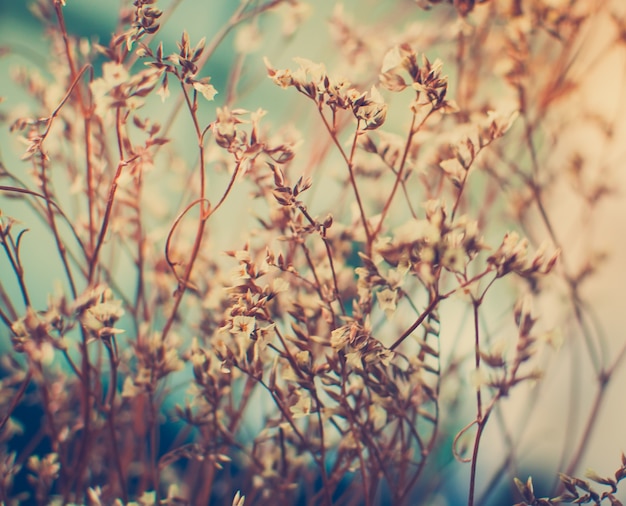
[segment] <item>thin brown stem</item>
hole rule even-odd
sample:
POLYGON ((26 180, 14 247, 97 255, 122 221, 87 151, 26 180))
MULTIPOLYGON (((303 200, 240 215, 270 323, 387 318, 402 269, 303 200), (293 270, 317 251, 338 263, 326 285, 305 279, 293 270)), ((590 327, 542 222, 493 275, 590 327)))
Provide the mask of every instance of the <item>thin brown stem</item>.
POLYGON ((354 155, 356 151, 357 141, 359 133, 359 122, 357 121, 356 129, 352 141, 349 155, 347 155, 337 137, 335 128, 329 124, 320 107, 318 107, 319 114, 326 128, 334 143, 338 149, 348 168, 350 184, 353 190, 359 210, 362 225, 365 233, 368 253, 370 251, 373 243, 373 237, 365 211, 361 196, 357 185, 354 170, 354 155))
POLYGON ((429 304, 412 325, 404 331, 401 335, 389 348, 389 350, 394 350, 421 325, 424 321, 435 309, 441 300, 443 300, 444 296, 439 295, 431 299, 429 304))
POLYGON ((20 401, 23 397, 30 382, 33 376, 32 372, 29 368, 19 388, 13 397, 5 413, 0 421, 0 434, 4 428, 4 427, 14 411, 20 401))
POLYGON ((117 391, 117 376, 118 370, 117 366, 118 362, 114 347, 111 341, 113 337, 104 340, 105 347, 109 358, 110 374, 109 397, 108 404, 107 424, 111 441, 111 450, 113 454, 114 465, 118 476, 118 481, 124 502, 128 502, 128 496, 126 484, 125 475, 120 457, 115 429, 115 399, 117 391))
MULTIPOLYGON (((470 480, 468 498, 468 506, 473 506, 474 500, 479 447, 482 435, 486 422, 487 417, 483 415, 482 396, 481 387, 479 384, 476 388, 476 419, 477 429, 475 437, 471 461, 470 480)), ((480 340, 479 317, 478 313, 480 301, 475 300, 473 303, 474 321, 475 351, 475 370, 478 377, 480 373, 480 364, 481 360, 480 349, 480 340)))
POLYGON ((377 237, 383 225, 385 219, 390 209, 393 200, 398 189, 399 185, 403 183, 408 156, 414 137, 424 124, 433 112, 432 104, 429 111, 425 114, 418 124, 416 124, 417 117, 417 113, 413 112, 408 134, 403 151, 399 167, 395 175, 396 175, 392 189, 384 204, 380 219, 372 234, 373 240, 377 237))

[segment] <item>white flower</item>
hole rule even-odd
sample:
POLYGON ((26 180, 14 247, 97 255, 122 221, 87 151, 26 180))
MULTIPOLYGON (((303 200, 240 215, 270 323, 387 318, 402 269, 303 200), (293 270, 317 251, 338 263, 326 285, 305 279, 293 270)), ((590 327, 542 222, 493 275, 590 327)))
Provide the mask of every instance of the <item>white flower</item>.
POLYGON ((128 71, 122 64, 113 62, 105 62, 102 67, 102 77, 94 80, 90 85, 93 97, 93 101, 96 105, 95 112, 99 117, 104 117, 110 109, 114 99, 109 94, 113 89, 127 81, 129 77, 128 71))
POLYGON ((463 270, 465 257, 465 252, 463 248, 456 246, 450 246, 448 245, 445 249, 441 259, 442 266, 452 272, 460 272, 463 270))
POLYGON ((299 418, 307 416, 311 413, 311 401, 310 397, 306 394, 300 391, 296 391, 298 396, 297 402, 289 408, 294 418, 299 418))
POLYGON ((199 81, 194 81, 193 84, 194 89, 199 92, 209 101, 213 101, 215 96, 218 92, 214 87, 214 86, 207 82, 199 81))
POLYGON ((333 348, 339 350, 343 348, 350 340, 350 326, 345 325, 335 329, 331 333, 330 343, 333 348))
POLYGON ((286 279, 282 278, 276 278, 272 281, 271 285, 271 289, 272 293, 277 294, 279 293, 288 291, 290 289, 290 285, 288 281, 286 279))
POLYGON ((296 57, 292 59, 301 67, 292 74, 295 80, 302 83, 311 82, 321 82, 326 75, 326 69, 323 63, 316 63, 308 59, 300 57, 296 57))
POLYGON ((397 291, 386 288, 376 293, 376 296, 380 307, 385 313, 388 319, 392 316, 396 309, 397 303, 397 291))
POLYGON ((388 72, 399 67, 402 62, 403 57, 401 55, 399 47, 397 45, 392 48, 388 50, 383 59, 381 70, 382 74, 388 72))
POLYGON ((132 378, 127 376, 124 381, 122 390, 122 394, 121 394, 123 398, 131 398, 137 396, 142 391, 136 387, 132 378))
POLYGON ((249 338, 251 334, 255 328, 255 319, 252 317, 240 315, 236 315, 232 322, 232 326, 230 330, 231 333, 239 337, 249 338))

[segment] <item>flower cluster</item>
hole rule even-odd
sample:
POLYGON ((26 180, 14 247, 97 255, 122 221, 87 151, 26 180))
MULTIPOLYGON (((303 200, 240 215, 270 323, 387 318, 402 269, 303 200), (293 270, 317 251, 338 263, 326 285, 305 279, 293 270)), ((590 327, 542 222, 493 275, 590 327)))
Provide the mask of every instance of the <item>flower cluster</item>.
POLYGON ((207 101, 213 101, 217 91, 210 82, 210 77, 198 77, 197 75, 200 69, 199 64, 205 48, 206 39, 202 38, 192 49, 188 34, 186 30, 177 44, 179 52, 173 53, 165 58, 163 54, 163 44, 159 45, 154 53, 148 45, 141 44, 138 55, 149 60, 145 63, 155 70, 158 77, 162 77, 158 92, 163 102, 169 95, 168 74, 172 74, 182 83, 191 85, 195 91, 201 93, 207 101))
POLYGON ((514 272, 520 275, 529 277, 538 274, 548 274, 554 267, 560 254, 559 249, 546 258, 547 245, 543 245, 531 259, 527 259, 528 241, 520 237, 516 232, 506 234, 498 250, 489 257, 487 261, 496 271, 498 276, 504 276, 510 272, 514 272))
POLYGON ((443 64, 438 58, 433 63, 422 53, 421 66, 418 62, 418 55, 407 43, 393 48, 387 52, 383 61, 380 77, 381 85, 393 92, 401 91, 410 86, 416 93, 416 98, 412 106, 412 110, 417 110, 421 105, 428 104, 435 110, 452 111, 456 109, 455 103, 446 99, 448 87, 448 78, 441 75, 443 64), (409 81, 404 80, 403 73, 408 74, 409 81))
POLYGON ((387 112, 387 106, 382 96, 374 85, 369 92, 361 92, 352 86, 350 82, 344 79, 333 80, 328 76, 324 65, 302 58, 294 58, 299 67, 295 72, 288 69, 275 69, 266 58, 265 62, 269 77, 281 88, 294 87, 301 93, 313 100, 320 108, 324 105, 328 106, 334 114, 338 110, 350 110, 358 121, 362 130, 374 130, 380 127, 385 121, 387 112))
POLYGON ((452 222, 444 206, 439 201, 429 201, 426 205, 426 218, 421 220, 412 219, 394 230, 394 237, 381 240, 376 248, 376 252, 390 265, 414 272, 427 284, 431 283, 434 279, 434 273, 439 267, 452 272, 463 272, 469 262, 481 251, 487 248, 480 237, 478 223, 464 216, 452 222))
POLYGON ((153 6, 157 0, 134 0, 133 5, 134 9, 131 16, 130 12, 128 17, 132 16, 131 27, 128 31, 118 36, 118 41, 125 41, 128 50, 130 50, 134 42, 138 41, 146 34, 151 35, 155 34, 160 28, 159 19, 163 13, 161 10, 153 6))

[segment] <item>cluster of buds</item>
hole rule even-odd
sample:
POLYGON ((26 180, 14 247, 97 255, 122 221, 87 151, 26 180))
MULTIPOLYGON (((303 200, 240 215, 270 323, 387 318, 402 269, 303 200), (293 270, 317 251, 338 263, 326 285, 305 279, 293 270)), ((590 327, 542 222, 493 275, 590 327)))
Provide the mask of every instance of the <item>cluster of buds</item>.
POLYGON ((136 110, 142 106, 146 96, 150 94, 157 84, 160 77, 160 72, 153 69, 146 69, 131 76, 122 64, 112 62, 108 62, 103 65, 103 74, 101 78, 94 79, 90 86, 96 106, 95 111, 100 117, 105 117, 109 111, 121 108, 127 108, 131 110, 136 110))
POLYGON ((10 126, 10 131, 26 131, 22 141, 27 147, 26 152, 22 155, 22 160, 27 160, 31 159, 47 161, 49 157, 43 150, 43 142, 50 125, 50 118, 19 118, 10 126))
POLYGON ((294 142, 288 139, 268 140, 262 137, 260 129, 260 122, 265 113, 262 109, 252 112, 242 109, 231 109, 226 107, 217 109, 216 118, 211 127, 216 143, 233 155, 237 161, 247 160, 249 171, 260 156, 269 163, 285 164, 294 157, 294 142), (245 130, 240 126, 246 124, 250 124, 249 131, 245 130))
MULTIPOLYGON (((112 291, 103 287, 98 287, 88 292, 88 302, 80 305, 79 310, 80 314, 79 319, 84 328, 94 337, 98 339, 108 339, 117 334, 125 332, 121 329, 115 328, 115 324, 123 315, 122 301, 118 299, 114 299, 112 291)), ((84 299, 78 299, 80 303, 84 299)))
POLYGON ((374 130, 381 126, 385 121, 387 112, 387 105, 385 104, 382 96, 375 86, 372 87, 369 93, 359 93, 353 89, 348 93, 347 97, 354 116, 361 122, 361 130, 374 130))
POLYGON ((444 148, 441 153, 442 161, 438 164, 455 186, 459 189, 464 183, 470 168, 482 150, 501 137, 510 129, 519 114, 518 110, 506 115, 490 111, 481 122, 472 126, 472 132, 458 142, 444 148))
MULTIPOLYGON (((300 177, 294 186, 292 187, 286 184, 284 173, 280 168, 269 164, 274 176, 274 181, 275 187, 273 191, 273 195, 277 202, 282 206, 288 207, 293 206, 303 208, 303 204, 298 199, 299 195, 310 188, 312 185, 312 179, 309 177, 306 178, 300 177)), ((327 226, 328 228, 332 222, 332 219, 327 226)))
POLYGON ((135 21, 132 26, 143 31, 148 34, 153 34, 157 32, 160 27, 156 20, 157 20, 161 17, 162 13, 160 9, 150 6, 156 3, 156 0, 136 0, 133 4, 135 8, 135 21))
POLYGON ((216 119, 212 126, 213 133, 217 144, 232 153, 236 153, 240 151, 242 147, 247 145, 247 135, 244 131, 237 129, 237 125, 246 122, 239 117, 244 111, 236 110, 231 111, 227 106, 223 108, 217 108, 216 119))
POLYGON ((504 347, 501 342, 494 345, 490 351, 480 351, 482 362, 489 367, 491 374, 485 378, 487 386, 499 390, 501 395, 507 395, 513 387, 522 381, 540 379, 540 371, 535 370, 521 371, 521 366, 530 360, 535 352, 537 338, 533 334, 533 328, 538 319, 533 316, 532 297, 528 292, 516 302, 514 309, 515 322, 518 328, 518 336, 513 358, 507 359, 504 347))
MULTIPOLYGON (((238 260, 239 264, 233 274, 234 282, 233 286, 229 287, 227 291, 235 300, 244 295, 249 302, 251 296, 259 296, 258 302, 246 304, 246 314, 260 318, 266 318, 267 312, 263 309, 266 302, 271 300, 279 293, 287 290, 289 286, 285 280, 279 277, 275 278, 270 281, 266 277, 270 264, 274 259, 272 254, 268 253, 267 259, 257 261, 253 259, 248 250, 246 249, 237 251, 227 251, 226 254, 238 260), (264 281, 270 282, 263 282, 260 278, 265 278, 264 281)), ((234 314, 244 314, 236 312, 234 314)))
POLYGON ((46 362, 53 359, 54 350, 68 350, 68 342, 65 336, 74 326, 75 322, 72 313, 73 306, 69 306, 64 298, 56 299, 49 295, 48 300, 48 308, 44 311, 36 311, 30 306, 26 307, 25 315, 11 324, 12 340, 14 350, 19 353, 24 353, 37 362, 42 361, 46 362))
POLYGON ((556 250, 549 258, 546 258, 545 246, 540 247, 532 259, 528 260, 528 240, 519 236, 516 232, 506 234, 499 249, 486 260, 496 271, 499 278, 509 273, 514 272, 523 277, 531 277, 534 275, 549 273, 553 268, 560 254, 560 250, 556 250))
POLYGON ((380 76, 381 85, 391 91, 399 92, 410 86, 416 91, 416 99, 411 106, 415 113, 420 105, 430 104, 433 110, 443 110, 444 112, 456 110, 456 106, 453 101, 446 100, 448 85, 448 77, 441 75, 443 63, 438 59, 431 63, 423 53, 421 66, 418 62, 417 53, 406 43, 395 47, 388 51, 384 58, 380 76), (404 78, 403 73, 408 73, 409 81, 404 78))
POLYGON ((232 376, 229 371, 223 370, 223 366, 215 359, 215 355, 211 353, 203 346, 199 344, 198 339, 194 336, 190 350, 185 355, 185 360, 190 362, 193 368, 193 373, 195 381, 189 391, 194 397, 192 404, 186 403, 184 407, 176 406, 176 412, 180 418, 192 424, 200 423, 203 416, 217 417, 220 413, 220 403, 223 399, 223 394, 231 388, 232 376), (193 409, 192 407, 198 408, 204 405, 204 409, 193 409))
POLYGON ((293 59, 299 64, 300 68, 292 72, 288 69, 275 69, 266 58, 265 62, 269 77, 278 85, 283 88, 294 87, 300 92, 313 100, 320 108, 324 105, 328 106, 334 114, 338 110, 350 110, 358 121, 361 130, 373 130, 378 128, 385 122, 387 111, 387 105, 379 91, 373 86, 369 92, 362 92, 351 86, 350 82, 343 79, 334 81, 327 75, 324 65, 312 62, 303 58, 297 58, 293 59))
POLYGON ((113 45, 116 46, 125 41, 128 50, 130 50, 134 42, 138 41, 145 35, 151 35, 156 33, 160 27, 158 20, 162 15, 162 11, 153 6, 157 0, 135 0, 133 3, 134 11, 128 13, 128 15, 123 17, 123 21, 131 21, 131 29, 119 35, 113 39, 113 45))
MULTIPOLYGON (((179 50, 178 54, 173 53, 167 57, 167 60, 172 63, 179 66, 182 70, 183 75, 193 75, 197 74, 198 70, 197 64, 204 50, 206 39, 202 38, 193 49, 191 48, 188 33, 183 31, 180 42, 177 42, 177 46, 179 50)), ((162 61, 162 45, 160 44, 158 48, 157 59, 162 61)))
POLYGON ((210 77, 198 78, 197 74, 200 69, 198 65, 205 48, 206 39, 202 38, 192 49, 190 43, 188 33, 184 30, 181 39, 177 44, 178 53, 173 53, 164 58, 162 42, 160 43, 154 53, 146 44, 140 44, 137 54, 142 57, 146 57, 152 60, 146 63, 164 76, 157 92, 164 101, 169 95, 168 74, 174 74, 180 82, 190 85, 194 88, 195 92, 201 93, 208 101, 212 101, 218 92, 210 82, 210 77))
POLYGON ((333 330, 330 337, 330 344, 333 349, 344 352, 348 364, 357 370, 363 370, 366 364, 375 364, 380 363, 384 365, 388 365, 393 357, 393 353, 371 334, 368 322, 363 325, 356 321, 352 321, 333 330))
POLYGON ((51 346, 55 341, 50 334, 54 323, 46 314, 42 315, 38 313, 30 307, 27 307, 25 316, 14 322, 11 328, 13 334, 12 339, 14 349, 18 352, 25 352, 33 358, 40 360, 45 357, 49 357, 52 350, 51 346))
POLYGON ((441 267, 452 272, 461 272, 468 261, 472 259, 482 250, 486 248, 480 237, 477 223, 462 216, 452 224, 448 218, 445 207, 438 201, 429 201, 426 206, 426 219, 409 221, 397 229, 394 238, 380 243, 376 249, 386 262, 395 267, 406 268, 417 274, 426 283, 431 282, 434 269, 441 267))
POLYGON ((260 355, 275 336, 275 325, 272 320, 270 302, 280 293, 289 290, 289 284, 281 277, 267 279, 269 264, 263 259, 254 259, 247 249, 236 251, 227 251, 226 254, 238 260, 239 265, 233 272, 233 285, 228 287, 226 291, 230 298, 229 309, 219 330, 222 338, 221 343, 217 347, 216 352, 221 360, 226 360, 242 368, 253 366, 258 371, 263 370, 260 355))

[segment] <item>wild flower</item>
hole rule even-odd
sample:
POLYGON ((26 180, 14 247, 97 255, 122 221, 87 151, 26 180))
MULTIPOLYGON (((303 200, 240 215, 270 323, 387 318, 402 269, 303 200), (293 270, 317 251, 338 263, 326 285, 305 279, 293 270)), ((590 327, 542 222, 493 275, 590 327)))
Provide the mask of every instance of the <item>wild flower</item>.
POLYGON ((49 56, 40 61, 15 40, 0 41, 1 68, 29 98, 25 105, 14 87, 1 90, 0 119, 11 145, 0 153, 0 320, 6 349, 0 360, 0 502, 4 504, 261 504, 429 504, 465 496, 468 504, 618 504, 626 460, 617 456, 617 470, 580 473, 604 418, 619 416, 601 409, 626 357, 624 344, 602 328, 601 301, 592 285, 611 258, 592 236, 602 223, 602 205, 619 195, 614 183, 622 136, 619 106, 606 115, 594 98, 620 105, 624 89, 612 92, 604 69, 624 47, 626 19, 618 2, 422 0, 413 3, 363 1, 359 9, 293 0, 241 1, 215 31, 193 28, 203 6, 142 0, 120 7, 113 36, 104 40, 76 35, 69 6, 58 0, 35 0, 31 6, 44 25, 49 56), (525 475, 536 455, 545 467, 531 472, 554 482, 540 493, 525 475), (546 451, 535 432, 557 430, 564 437, 546 451), (570 408, 563 410, 562 378, 569 369, 570 408), (179 8, 186 26, 170 37, 179 8), (304 40, 313 27, 319 51, 304 40))

